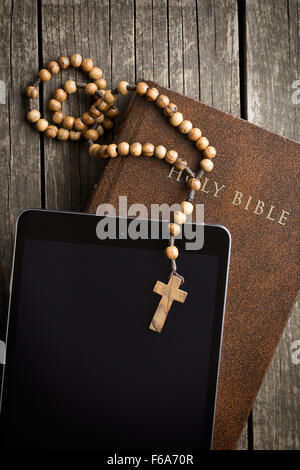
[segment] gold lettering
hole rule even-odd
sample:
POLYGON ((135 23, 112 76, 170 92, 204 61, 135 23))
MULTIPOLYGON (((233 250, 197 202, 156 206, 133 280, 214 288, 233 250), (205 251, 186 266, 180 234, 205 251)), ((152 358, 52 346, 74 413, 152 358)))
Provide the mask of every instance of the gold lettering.
POLYGON ((237 206, 241 204, 241 200, 242 196, 243 196, 241 192, 237 191, 236 190, 235 196, 232 202, 232 204, 236 205, 237 206), (239 200, 238 201, 238 202, 235 201, 239 200))
POLYGON ((245 210, 249 210, 248 207, 249 209, 249 205, 252 199, 252 196, 249 196, 247 203, 245 207, 245 210))
POLYGON ((207 192, 205 189, 207 184, 209 180, 208 178, 205 178, 205 181, 203 185, 202 186, 201 191, 205 193, 209 193, 209 189, 207 192))
MULTIPOLYGON (((260 215, 267 211, 267 208, 264 201, 257 200, 256 206, 252 213, 260 215)), ((233 205, 237 206, 241 205, 242 201, 246 198, 240 191, 235 191, 235 193, 232 202, 233 205)), ((175 179, 180 182, 182 178, 183 171, 178 171, 172 166, 168 175, 169 179, 170 178, 174 177, 173 173, 175 173, 176 178, 175 179)), ((212 193, 214 197, 219 197, 219 192, 225 188, 226 188, 226 185, 222 184, 220 186, 218 182, 214 181, 214 192, 212 193)), ((283 210, 278 220, 278 224, 282 225, 286 225, 286 222, 290 213, 290 212, 283 210)), ((276 214, 274 214, 275 219, 272 217, 276 206, 272 205, 268 205, 269 209, 265 219, 272 221, 277 220, 276 214)), ((208 188, 210 182, 209 178, 205 177, 204 181, 201 187, 201 191, 207 194, 211 192, 208 188)), ((249 211, 252 204, 253 196, 248 196, 247 202, 245 206, 243 205, 245 210, 249 211)), ((184 176, 184 179, 187 183, 189 176, 184 176)))
POLYGON ((182 171, 179 171, 175 170, 175 169, 172 165, 172 167, 169 173, 168 177, 171 178, 172 178, 172 176, 173 172, 177 174, 178 175, 176 179, 177 181, 181 181, 180 180, 182 174, 182 171))
POLYGON ((267 216, 267 220, 268 219, 272 221, 276 220, 275 219, 270 217, 272 212, 275 207, 276 206, 271 205, 269 212, 267 216))
POLYGON ((259 215, 263 213, 264 202, 259 200, 258 201, 256 207, 254 211, 255 214, 259 215), (258 211, 259 209, 259 213, 258 211))
POLYGON ((218 195, 219 191, 223 189, 224 187, 225 189, 225 185, 223 185, 220 187, 219 187, 217 182, 213 182, 215 183, 215 187, 216 189, 214 195, 214 197, 218 197, 218 195))
POLYGON ((287 220, 287 216, 286 218, 285 214, 288 215, 289 215, 289 212, 288 212, 284 210, 282 212, 279 220, 278 223, 282 225, 284 225, 286 224, 281 221, 286 220, 287 220))

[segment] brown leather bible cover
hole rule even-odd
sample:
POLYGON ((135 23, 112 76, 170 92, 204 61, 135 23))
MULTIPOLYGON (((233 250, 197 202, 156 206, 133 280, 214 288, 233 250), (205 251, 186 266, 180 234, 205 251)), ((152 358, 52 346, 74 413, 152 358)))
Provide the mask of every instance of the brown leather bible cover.
MULTIPOLYGON (((217 150, 213 172, 202 177, 202 189, 196 194, 195 202, 205 204, 205 222, 218 223, 228 228, 232 237, 232 249, 218 391, 214 438, 214 449, 234 449, 246 421, 297 296, 299 284, 299 219, 300 209, 299 186, 299 166, 300 144, 270 132, 199 102, 155 84, 161 93, 168 95, 187 119, 199 128, 217 150)), ((179 177, 168 164, 153 158, 127 156, 108 161, 99 186, 95 191, 88 206, 88 211, 94 213, 100 203, 107 202, 117 205, 119 195, 128 195, 128 205, 139 202, 148 206, 152 203, 173 203, 185 200, 187 192, 183 174, 179 177)), ((200 153, 191 142, 168 123, 168 119, 156 105, 136 95, 131 102, 129 111, 120 128, 115 140, 117 143, 122 141, 160 144, 178 151, 179 155, 185 157, 193 171, 199 168, 200 153)))

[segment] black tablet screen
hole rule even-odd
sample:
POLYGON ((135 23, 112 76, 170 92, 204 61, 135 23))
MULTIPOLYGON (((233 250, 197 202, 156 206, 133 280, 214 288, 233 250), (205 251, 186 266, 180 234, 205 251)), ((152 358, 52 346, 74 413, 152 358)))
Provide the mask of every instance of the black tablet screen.
MULTIPOLYGON (((208 401, 215 392, 208 387, 215 309, 219 257, 214 255, 186 252, 180 257, 180 270, 185 273, 186 281, 182 288, 189 293, 184 304, 174 302, 162 333, 158 334, 149 330, 148 326, 161 296, 151 291, 157 279, 166 282, 170 266, 159 250, 116 246, 84 244, 25 239, 21 272, 21 282, 14 344, 9 359, 8 369, 9 393, 5 402, 5 439, 7 448, 108 449, 200 449, 207 446, 208 401)), ((216 367, 212 372, 216 381, 216 367)))

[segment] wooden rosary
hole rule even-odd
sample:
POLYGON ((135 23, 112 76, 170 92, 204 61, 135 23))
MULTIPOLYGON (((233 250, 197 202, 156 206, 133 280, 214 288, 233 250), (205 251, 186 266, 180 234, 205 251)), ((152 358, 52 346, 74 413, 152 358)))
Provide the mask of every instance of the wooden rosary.
POLYGON ((186 200, 181 202, 181 211, 174 211, 174 221, 168 224, 170 235, 169 244, 165 249, 164 253, 171 263, 171 271, 167 285, 158 280, 152 290, 162 296, 149 327, 152 331, 161 332, 172 304, 174 300, 184 303, 187 293, 179 289, 184 280, 182 276, 178 274, 176 263, 179 253, 173 241, 181 232, 181 225, 185 223, 187 216, 192 213, 194 196, 201 186, 200 179, 205 172, 211 172, 213 168, 213 159, 216 155, 216 150, 202 134, 201 130, 193 125, 191 121, 185 119, 174 103, 170 103, 168 96, 160 94, 156 87, 149 87, 147 83, 142 82, 132 85, 125 81, 121 81, 115 90, 106 89, 107 84, 99 67, 95 67, 91 58, 82 59, 81 54, 75 53, 71 57, 61 56, 57 61, 51 61, 45 69, 41 69, 35 82, 25 89, 29 107, 27 114, 27 119, 34 124, 38 132, 44 132, 47 137, 51 139, 57 138, 61 140, 79 140, 81 136, 85 138, 89 146, 89 154, 95 158, 114 158, 119 155, 123 157, 130 155, 137 157, 141 156, 150 157, 154 156, 158 159, 166 161, 180 171, 185 171, 188 177, 187 182, 189 189, 186 200), (201 152, 200 169, 195 173, 191 170, 186 160, 180 157, 176 151, 172 149, 168 150, 162 145, 155 146, 151 143, 135 143, 122 142, 118 144, 102 145, 97 143, 98 139, 108 130, 114 126, 114 120, 119 114, 119 110, 115 105, 118 94, 126 95, 131 91, 135 91, 138 95, 146 97, 148 101, 155 103, 169 119, 171 125, 178 128, 179 132, 195 143, 196 148, 201 152), (73 80, 65 81, 64 89, 60 88, 55 91, 54 98, 49 100, 48 107, 53 113, 52 119, 55 125, 50 125, 46 119, 42 118, 39 110, 34 108, 33 99, 38 97, 38 87, 41 81, 47 82, 61 70, 67 70, 70 66, 81 69, 89 75, 90 83, 78 83, 73 80), (93 96, 95 100, 88 112, 84 113, 81 117, 65 116, 62 110, 62 103, 66 100, 68 95, 75 93, 78 89, 84 89, 87 95, 93 96))

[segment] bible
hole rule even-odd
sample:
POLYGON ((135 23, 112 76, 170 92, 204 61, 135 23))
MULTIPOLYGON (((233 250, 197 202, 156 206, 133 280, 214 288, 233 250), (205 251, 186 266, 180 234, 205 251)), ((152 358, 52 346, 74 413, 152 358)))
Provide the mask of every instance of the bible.
MULTIPOLYGON (((212 173, 206 173, 201 179, 201 189, 196 193, 195 203, 204 203, 205 222, 224 225, 230 231, 232 238, 232 249, 222 347, 213 445, 214 449, 234 449, 248 416, 295 302, 299 286, 299 229, 300 207, 299 184, 300 168, 299 164, 300 148, 299 144, 159 85, 148 82, 178 106, 179 111, 206 135, 218 153, 212 173)), ((151 203, 170 205, 186 198, 185 174, 154 158, 135 157, 129 156, 108 160, 99 183, 92 195, 87 208, 88 212, 95 213, 99 204, 111 203, 117 208, 119 195, 128 195, 128 204, 143 203, 149 208, 151 203)), ((135 142, 161 144, 167 148, 176 150, 180 156, 186 158, 192 170, 197 171, 199 167, 200 155, 194 144, 169 124, 168 119, 156 105, 139 96, 135 96, 115 138, 115 142, 135 142)))

